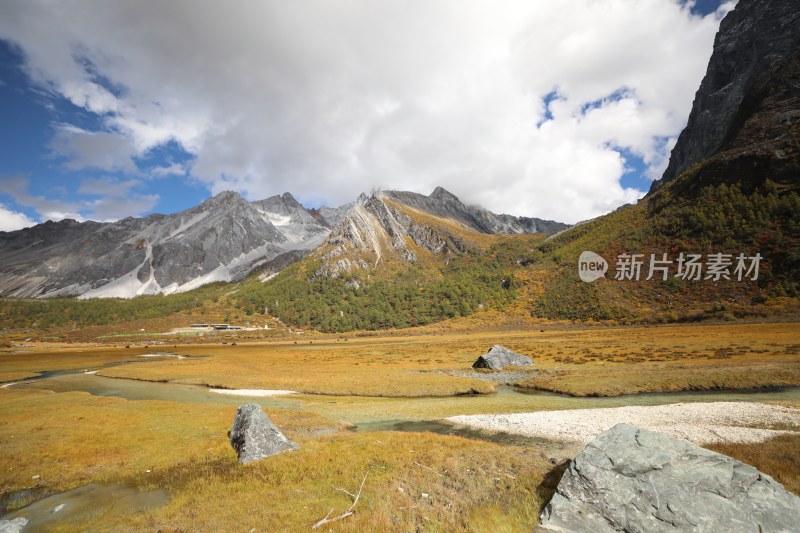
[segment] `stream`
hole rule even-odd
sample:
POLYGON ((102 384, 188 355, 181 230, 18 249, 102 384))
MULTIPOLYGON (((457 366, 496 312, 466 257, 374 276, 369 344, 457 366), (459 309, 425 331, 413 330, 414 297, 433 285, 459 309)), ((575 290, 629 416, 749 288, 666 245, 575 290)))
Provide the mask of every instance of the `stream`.
MULTIPOLYGON (((269 409, 308 410, 334 420, 341 420, 356 425, 356 431, 406 431, 439 433, 489 441, 507 445, 535 446, 548 455, 569 457, 577 450, 565 443, 501 433, 490 433, 454 426, 443 421, 446 417, 463 414, 507 413, 608 407, 660 405, 674 403, 721 401, 768 401, 773 400, 800 401, 800 386, 770 391, 719 391, 643 394, 604 398, 577 398, 553 393, 521 391, 508 386, 498 386, 495 394, 446 397, 397 398, 295 394, 278 397, 259 397, 231 396, 214 393, 202 386, 105 377, 82 371, 42 372, 39 377, 2 385, 19 390, 46 390, 56 392, 83 392, 98 396, 110 396, 133 400, 156 400, 191 403, 237 405, 253 402, 269 409)), ((141 494, 133 487, 91 484, 64 493, 53 495, 2 517, 0 527, 2 531, 31 531, 55 522, 104 509, 112 514, 123 514, 165 504, 170 496, 162 489, 141 494), (30 521, 17 528, 7 521, 21 518, 30 521)))
POLYGON ((359 431, 380 431, 387 430, 444 432, 439 421, 450 416, 459 415, 524 412, 629 406, 646 406, 679 403, 718 401, 800 401, 800 386, 766 391, 716 391, 634 394, 614 397, 573 397, 560 394, 536 391, 523 391, 507 386, 498 386, 495 394, 440 397, 414 397, 410 398, 347 396, 301 394, 267 397, 232 396, 214 393, 208 387, 165 382, 152 382, 121 378, 111 378, 80 372, 54 372, 5 386, 20 390, 47 390, 57 392, 84 392, 97 396, 112 396, 132 400, 156 400, 191 403, 235 405, 252 402, 269 409, 307 410, 335 420, 341 420, 356 425, 359 431))

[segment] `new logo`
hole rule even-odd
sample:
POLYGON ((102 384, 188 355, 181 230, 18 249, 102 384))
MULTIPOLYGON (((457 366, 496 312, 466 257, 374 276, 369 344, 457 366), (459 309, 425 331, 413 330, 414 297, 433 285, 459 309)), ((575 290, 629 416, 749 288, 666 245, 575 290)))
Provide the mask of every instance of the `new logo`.
POLYGON ((578 273, 581 280, 585 282, 592 282, 604 276, 608 269, 608 264, 604 258, 593 252, 589 251, 585 251, 580 254, 578 265, 578 273))

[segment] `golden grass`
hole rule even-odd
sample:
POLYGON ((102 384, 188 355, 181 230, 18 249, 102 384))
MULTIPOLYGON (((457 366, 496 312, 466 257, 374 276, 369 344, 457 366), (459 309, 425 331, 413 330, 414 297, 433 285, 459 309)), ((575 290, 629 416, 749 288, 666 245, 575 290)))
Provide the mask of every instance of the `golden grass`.
POLYGON ((726 444, 722 443, 705 446, 708 448, 732 457, 745 463, 749 464, 766 473, 782 484, 786 489, 800 496, 800 436, 792 435, 783 435, 758 444, 748 444, 736 443, 726 444))
MULTIPOLYGON (((721 386, 734 388, 800 384, 798 371, 800 344, 798 324, 734 324, 602 329, 515 330, 338 339, 312 339, 244 345, 178 346, 173 352, 210 357, 136 363, 103 369, 107 375, 243 388, 282 388, 317 393, 382 396, 373 398, 302 396, 303 411, 268 410, 269 415, 302 449, 247 466, 239 466, 226 438, 236 406, 127 400, 76 393, 61 394, 0 388, 0 497, 25 489, 34 489, 31 498, 93 482, 131 484, 145 490, 160 486, 168 489, 173 497, 167 506, 136 515, 115 518, 100 514, 83 522, 59 525, 60 530, 164 531, 177 530, 306 530, 332 508, 334 517, 349 508, 352 499, 330 485, 355 492, 365 473, 369 473, 355 515, 330 527, 342 531, 515 531, 532 529, 554 486, 546 481, 551 466, 537 448, 519 448, 425 433, 353 433, 311 411, 379 420, 398 410, 408 396, 438 396, 409 402, 403 418, 430 419, 452 413, 446 396, 469 390, 491 391, 487 382, 450 376, 440 370, 465 369, 494 342, 533 356, 540 374, 527 385, 556 388, 574 394, 608 394, 721 386)), ((106 348, 7 353, 0 355, 5 373, 84 368, 135 357, 149 349, 106 348)), ((756 466, 797 492, 800 443, 796 437, 781 437, 756 446, 733 445, 721 451, 756 466)), ((504 394, 476 398, 484 412, 517 410, 504 394)))
POLYGON ((469 369, 474 360, 496 342, 533 358, 540 373, 520 382, 520 386, 584 396, 670 391, 736 389, 800 385, 800 326, 795 323, 770 323, 547 330, 541 333, 537 328, 467 333, 446 332, 421 336, 392 336, 337 339, 216 346, 180 346, 176 352, 210 357, 126 365, 103 370, 100 375, 239 388, 279 388, 319 394, 407 397, 414 396, 444 396, 469 392, 491 392, 494 386, 484 381, 447 375, 437 370, 469 369))
POLYGON ((141 347, 129 349, 112 347, 102 348, 82 346, 66 348, 62 347, 52 349, 34 348, 0 351, 0 381, 11 381, 28 377, 33 377, 42 372, 51 371, 78 370, 116 362, 141 360, 135 355, 149 353, 154 350, 141 347))
POLYGON ((445 396, 474 392, 491 393, 495 388, 488 382, 425 371, 458 367, 468 368, 485 348, 466 350, 459 344, 451 344, 440 339, 430 342, 423 337, 407 339, 357 339, 345 341, 302 340, 297 343, 263 343, 232 346, 182 346, 175 351, 189 355, 211 355, 206 358, 194 358, 127 365, 102 370, 99 375, 150 380, 161 380, 233 388, 289 389, 314 394, 389 396, 395 397, 420 396, 445 396))
POLYGON ((5 383, 12 382, 25 379, 39 376, 39 373, 35 372, 27 371, 0 371, 0 383, 5 383))
MULTIPOLYGON (((225 437, 236 411, 236 406, 149 401, 132 401, 111 397, 98 397, 78 392, 53 394, 44 392, 10 390, 0 390, 0 450, 1 494, 43 485, 50 491, 66 490, 92 481, 106 482, 124 477, 134 477, 144 480, 146 470, 166 468, 179 462, 201 460, 211 454, 215 456, 235 456, 225 437)), ((291 436, 337 430, 342 426, 309 412, 269 410, 267 414, 291 436)))
POLYGON ((648 392, 763 388, 768 387, 800 385, 800 327, 795 323, 773 323, 769 324, 695 325, 585 330, 541 335, 539 342, 520 345, 521 349, 536 350, 540 374, 521 383, 527 387, 582 396, 600 395, 605 396, 648 392))
POLYGON ((331 509, 338 514, 350 507, 351 499, 331 485, 355 492, 364 475, 369 473, 355 515, 337 524, 335 529, 345 531, 383 530, 479 531, 532 529, 551 490, 540 485, 551 465, 540 455, 525 449, 432 434, 338 432, 331 435, 317 435, 322 432, 339 429, 339 425, 309 413, 269 410, 269 415, 302 449, 249 465, 239 465, 226 438, 236 407, 101 398, 79 393, 54 394, 0 390, 0 442, 2 446, 0 496, 32 487, 42 494, 69 489, 92 481, 131 484, 145 490, 163 486, 171 492, 170 504, 140 514, 113 518, 100 514, 79 523, 60 524, 55 530, 153 531, 186 530, 222 531, 229 530, 304 531, 331 509))
POLYGON ((120 529, 165 530, 175 529, 213 531, 256 529, 260 531, 306 531, 332 509, 335 517, 351 507, 352 498, 334 487, 356 493, 363 478, 367 475, 355 515, 324 529, 342 531, 458 531, 481 530, 472 526, 479 516, 494 515, 506 528, 519 531, 533 528, 547 494, 536 494, 550 463, 522 448, 505 447, 453 437, 407 433, 373 433, 369 434, 344 434, 301 441, 301 449, 246 466, 237 465, 232 459, 212 462, 188 475, 178 467, 174 486, 171 472, 164 472, 164 485, 172 489, 173 499, 168 506, 119 522, 120 529))

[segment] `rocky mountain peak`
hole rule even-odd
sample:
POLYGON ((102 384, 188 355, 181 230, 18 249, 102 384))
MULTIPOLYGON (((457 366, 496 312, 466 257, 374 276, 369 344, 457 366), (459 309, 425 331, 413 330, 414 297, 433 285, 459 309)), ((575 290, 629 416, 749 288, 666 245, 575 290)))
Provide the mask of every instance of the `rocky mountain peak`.
MULTIPOLYGON (((794 150, 787 132, 800 118, 798 113, 797 79, 780 81, 775 79, 790 70, 798 60, 800 40, 800 4, 795 0, 740 0, 737 5, 721 22, 706 74, 696 94, 688 122, 671 153, 669 164, 661 179, 652 184, 651 193, 696 164, 704 161, 719 152, 733 148, 734 141, 741 153, 736 156, 745 166, 756 167, 756 173, 765 174, 767 169, 744 158, 774 159, 767 165, 772 174, 781 174, 781 163, 775 164, 775 154, 787 156, 786 149, 794 150), (756 113, 762 121, 743 139, 740 133, 756 113), (764 130, 769 125, 777 126, 768 131, 764 130)), ((737 173, 741 165, 716 170, 737 173)))
POLYGON ((436 187, 432 193, 428 196, 413 192, 399 191, 384 191, 385 197, 421 211, 440 217, 455 221, 474 231, 490 234, 494 233, 517 234, 535 233, 539 232, 549 233, 566 229, 568 225, 556 222, 526 217, 518 217, 502 214, 498 215, 478 206, 468 206, 463 203, 452 193, 441 187, 436 187))
POLYGON ((497 215, 479 207, 465 205, 453 194, 441 187, 436 187, 429 196, 413 192, 375 190, 369 195, 361 194, 353 206, 344 214, 330 212, 341 217, 334 226, 320 253, 325 262, 316 275, 334 278, 357 269, 366 269, 371 265, 378 265, 385 257, 394 255, 410 262, 416 262, 419 248, 438 254, 446 255, 465 252, 465 243, 449 229, 455 221, 469 230, 482 233, 502 233, 517 234, 556 231, 566 228, 565 224, 507 215, 497 215), (424 212, 441 219, 441 226, 419 221, 405 207, 424 212))
POLYGON ((224 205, 228 205, 245 204, 249 202, 239 193, 234 191, 223 191, 205 201, 199 205, 214 207, 224 205))
POLYGON ((434 200, 454 202, 460 202, 457 196, 456 196, 442 187, 438 185, 428 197, 434 200))
POLYGON ((153 215, 143 218, 126 218, 113 223, 77 222, 73 221, 43 224, 15 232, 0 235, 0 254, 5 258, 0 267, 0 294, 24 297, 59 296, 102 297, 131 297, 142 294, 168 293, 189 290, 206 283, 241 279, 257 267, 282 256, 301 257, 308 249, 316 247, 329 234, 329 229, 317 221, 289 193, 251 204, 235 191, 224 191, 194 207, 171 215, 153 215))
POLYGON ((284 203, 285 204, 294 207, 302 207, 302 203, 301 205, 290 192, 286 192, 279 196, 284 203))

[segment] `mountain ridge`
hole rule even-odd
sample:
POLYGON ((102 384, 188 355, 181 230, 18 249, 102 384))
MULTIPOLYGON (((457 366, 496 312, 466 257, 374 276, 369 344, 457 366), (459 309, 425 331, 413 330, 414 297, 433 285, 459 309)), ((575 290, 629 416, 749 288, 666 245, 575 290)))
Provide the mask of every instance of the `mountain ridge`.
MULTIPOLYGON (((259 268, 266 268, 273 274, 324 244, 331 234, 343 235, 361 213, 361 231, 375 233, 363 225, 387 223, 396 216, 387 211, 381 214, 382 220, 363 218, 367 204, 375 211, 381 201, 363 193, 356 201, 334 208, 307 209, 289 192, 250 202, 234 191, 224 191, 191 208, 171 215, 152 214, 142 218, 129 217, 112 223, 65 221, 49 222, 13 232, 0 232, 0 295, 19 297, 77 296, 81 298, 118 297, 183 292, 216 281, 237 281, 259 268)), ((416 259, 404 244, 403 230, 395 223, 389 227, 395 249, 406 250, 406 259, 416 259)), ((467 208, 445 189, 437 188, 432 197, 448 196, 448 202, 462 212, 476 211, 482 208, 467 208)), ((520 231, 535 229, 535 226, 519 223, 509 226, 498 225, 493 229, 520 231)), ((537 220, 498 215, 482 210, 487 220, 537 220)), ((435 211, 435 203, 427 208, 435 211)))

